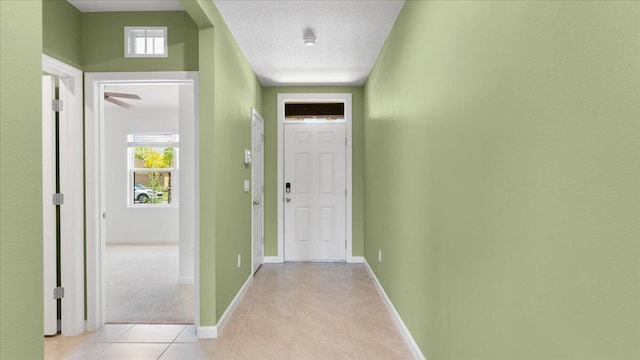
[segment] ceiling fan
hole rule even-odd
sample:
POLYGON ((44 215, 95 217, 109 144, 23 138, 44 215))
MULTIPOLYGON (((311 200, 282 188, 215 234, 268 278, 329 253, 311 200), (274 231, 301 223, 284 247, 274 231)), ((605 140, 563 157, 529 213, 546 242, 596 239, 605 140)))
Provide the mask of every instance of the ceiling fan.
POLYGON ((136 107, 135 106, 122 101, 115 98, 120 98, 140 100, 141 99, 138 95, 134 94, 121 93, 109 92, 105 92, 104 95, 104 100, 110 102, 114 104, 128 109, 132 109, 136 107))

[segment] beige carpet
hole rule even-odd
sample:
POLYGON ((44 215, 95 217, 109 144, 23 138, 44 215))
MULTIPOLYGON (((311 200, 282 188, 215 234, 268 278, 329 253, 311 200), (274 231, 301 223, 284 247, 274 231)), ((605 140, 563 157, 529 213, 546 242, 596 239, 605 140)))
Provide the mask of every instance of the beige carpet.
POLYGON ((178 285, 178 245, 106 245, 106 317, 107 323, 165 324, 182 324, 193 323, 194 313, 194 292, 193 285, 178 285))

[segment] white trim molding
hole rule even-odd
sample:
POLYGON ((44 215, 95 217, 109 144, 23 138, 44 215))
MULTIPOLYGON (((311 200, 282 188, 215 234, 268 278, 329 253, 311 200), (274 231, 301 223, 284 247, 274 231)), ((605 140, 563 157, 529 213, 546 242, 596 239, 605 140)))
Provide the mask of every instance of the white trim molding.
POLYGON ((374 281, 376 287, 379 293, 382 297, 384 301, 387 308, 391 314, 403 337, 410 349, 410 350, 416 359, 425 359, 425 358, 399 314, 395 308, 393 304, 380 284, 376 276, 366 259, 363 259, 364 264, 367 271, 370 276, 374 281))
POLYGON ((362 256, 350 256, 352 257, 347 257, 347 263, 364 263, 364 257, 362 256))
MULTIPOLYGON (((105 243, 105 205, 104 182, 105 178, 104 159, 105 154, 104 143, 101 138, 104 131, 102 101, 105 86, 117 84, 187 84, 193 86, 194 95, 194 121, 193 125, 194 139, 194 193, 198 195, 198 126, 199 122, 198 111, 199 105, 198 72, 106 72, 102 73, 85 73, 85 163, 86 175, 85 179, 86 197, 86 281, 87 314, 86 330, 90 331, 100 329, 105 324, 105 293, 103 277, 105 269, 104 259, 105 243)), ((193 208, 194 244, 194 325, 204 334, 212 333, 210 327, 199 329, 199 199, 196 195, 192 203, 193 208)), ((187 281, 188 277, 184 277, 180 281, 187 281)))
POLYGON ((218 336, 218 330, 216 326, 200 326, 196 328, 196 335, 198 339, 206 339, 217 338, 218 336))
POLYGON ((227 322, 234 311, 243 298, 248 288, 251 284, 253 280, 253 275, 250 275, 236 295, 223 314, 218 322, 216 326, 201 326, 197 327, 196 335, 198 339, 202 339, 217 338, 222 331, 227 322))
POLYGON ((60 161, 60 190, 64 195, 64 211, 61 212, 60 229, 62 235, 60 247, 61 256, 64 260, 61 264, 61 283, 65 289, 65 296, 62 302, 62 312, 61 331, 62 335, 75 335, 85 331, 84 310, 85 305, 84 260, 85 233, 84 212, 84 170, 83 147, 83 88, 82 84, 83 72, 76 68, 46 55, 42 54, 42 70, 58 78, 60 83, 60 99, 64 99, 63 109, 60 113, 60 147, 59 151, 60 161))
POLYGON ((263 262, 265 264, 273 263, 276 264, 283 263, 283 258, 279 256, 265 256, 263 262))
MULTIPOLYGON (((352 256, 353 251, 352 234, 352 163, 352 93, 279 93, 277 96, 277 172, 278 176, 277 189, 277 215, 278 263, 284 262, 285 257, 284 250, 284 190, 282 185, 284 181, 284 108, 285 102, 294 101, 300 102, 300 101, 321 103, 332 102, 342 102, 345 104, 344 109, 344 115, 346 126, 347 147, 346 148, 346 171, 345 176, 347 192, 346 205, 346 250, 345 259, 348 263, 352 256)), ((265 263, 268 261, 265 256, 265 263)))
MULTIPOLYGON (((245 282, 229 305, 223 314, 220 318, 215 327, 217 332, 215 337, 217 337, 218 333, 221 333, 224 328, 229 320, 229 319, 239 304, 242 300, 247 290, 253 281, 253 274, 251 274, 245 282)), ((201 336, 199 332, 197 332, 198 338, 206 338, 201 336)))

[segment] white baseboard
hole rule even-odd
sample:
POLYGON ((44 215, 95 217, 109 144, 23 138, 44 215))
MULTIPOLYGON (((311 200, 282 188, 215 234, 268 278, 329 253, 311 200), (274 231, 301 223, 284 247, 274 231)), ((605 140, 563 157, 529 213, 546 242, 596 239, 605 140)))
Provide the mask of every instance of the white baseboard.
MULTIPOLYGON (((284 263, 284 261, 281 257, 275 256, 265 256, 262 262, 266 264, 271 263, 284 263)), ((347 257, 346 262, 349 263, 364 263, 364 257, 360 256, 350 256, 352 257, 347 257)))
POLYGON ((284 263, 283 258, 282 258, 278 256, 265 256, 263 260, 263 263, 267 264, 268 263, 284 263))
POLYGON ((178 278, 178 284, 194 284, 194 278, 192 277, 182 277, 178 278))
POLYGON ((253 274, 251 274, 240 289, 223 314, 220 318, 216 326, 217 332, 221 332, 228 321, 233 312, 236 308, 242 299, 248 288, 253 280, 253 274))
POLYGON ((384 290, 380 284, 375 274, 369 265, 365 258, 363 260, 364 264, 367 271, 371 277, 374 281, 377 289, 381 296, 382 296, 385 303, 401 333, 412 353, 416 359, 425 359, 425 358, 403 321, 384 290))
POLYGON ((253 274, 251 274, 245 282, 241 288, 227 308, 221 317, 216 326, 202 326, 198 327, 196 333, 198 339, 202 339, 217 338, 219 334, 228 321, 231 315, 241 300, 245 293, 247 289, 253 280, 253 274))
POLYGON ((216 326, 201 326, 197 328, 196 333, 198 339, 204 339, 217 338, 218 334, 218 331, 216 326))
POLYGON ((99 327, 97 327, 93 324, 89 324, 91 323, 89 321, 85 319, 84 324, 84 331, 86 332, 91 331, 95 331, 99 329, 99 327))

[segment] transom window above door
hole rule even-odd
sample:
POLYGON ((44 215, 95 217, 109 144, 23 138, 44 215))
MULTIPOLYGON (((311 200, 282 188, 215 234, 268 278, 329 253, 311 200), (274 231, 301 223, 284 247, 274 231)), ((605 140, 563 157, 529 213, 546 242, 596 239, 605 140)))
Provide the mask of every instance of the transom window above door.
POLYGON ((327 123, 345 123, 344 111, 345 105, 343 102, 286 102, 284 108, 285 115, 284 122, 304 122, 327 123))

